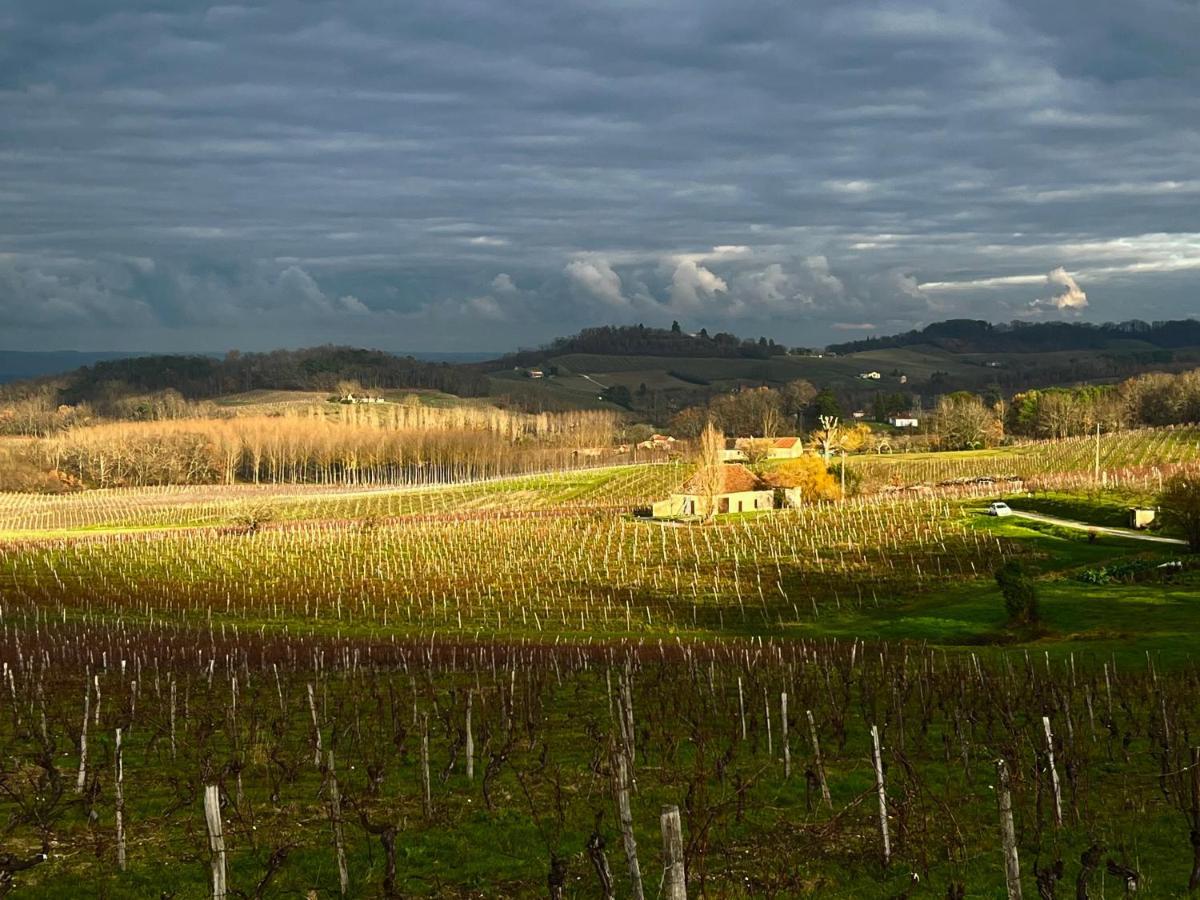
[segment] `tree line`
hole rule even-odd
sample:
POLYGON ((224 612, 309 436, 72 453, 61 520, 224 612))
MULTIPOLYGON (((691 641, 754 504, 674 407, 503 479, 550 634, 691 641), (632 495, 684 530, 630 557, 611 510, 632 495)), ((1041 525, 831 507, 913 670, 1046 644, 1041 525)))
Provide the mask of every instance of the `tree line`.
POLYGON ((930 324, 924 328, 890 336, 876 337, 830 345, 828 349, 839 354, 922 345, 931 345, 954 352, 989 353, 1025 353, 1070 350, 1103 350, 1114 341, 1134 339, 1161 348, 1180 348, 1200 345, 1200 321, 1192 319, 1148 323, 1140 320, 1099 324, 1079 322, 1029 322, 991 323, 983 320, 955 319, 930 324))
POLYGON ((139 422, 114 422, 72 429, 25 446, 23 455, 74 484, 98 487, 226 483, 422 483, 463 480, 567 467, 588 462, 591 448, 612 446, 617 420, 613 413, 592 411, 533 415, 511 413, 496 409, 407 407, 391 404, 381 413, 354 407, 340 408, 336 417, 314 414, 139 422))

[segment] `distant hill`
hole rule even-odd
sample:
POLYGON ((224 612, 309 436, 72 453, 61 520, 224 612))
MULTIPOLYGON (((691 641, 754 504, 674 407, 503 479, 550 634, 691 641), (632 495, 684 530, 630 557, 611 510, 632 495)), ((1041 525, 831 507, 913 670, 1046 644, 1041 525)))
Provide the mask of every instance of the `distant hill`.
MULTIPOLYGON (((222 357, 203 355, 148 355, 99 360, 67 372, 5 385, 4 393, 13 398, 30 391, 51 391, 62 404, 88 403, 103 411, 122 398, 174 390, 188 400, 204 400, 259 390, 312 391, 333 392, 341 382, 354 381, 369 389, 425 389, 465 397, 486 395, 490 384, 485 374, 471 366, 401 357, 380 351, 333 346, 255 353, 230 353, 222 357)), ((68 358, 63 356, 58 361, 44 360, 42 368, 49 368, 68 358)))
POLYGON ((332 346, 258 353, 174 355, 44 354, 0 353, 0 367, 22 377, 41 376, 36 382, 4 385, 0 393, 11 400, 35 389, 48 402, 91 405, 96 412, 121 415, 119 400, 171 390, 190 400, 212 400, 264 391, 331 392, 343 381, 354 381, 371 390, 414 390, 466 398, 488 398, 494 403, 533 411, 590 408, 624 408, 645 421, 665 422, 674 411, 744 387, 779 386, 801 379, 834 392, 845 410, 872 409, 883 399, 891 406, 929 406, 938 395, 965 389, 998 399, 1029 388, 1118 381, 1148 371, 1179 371, 1200 366, 1200 321, 1090 325, 1075 323, 996 324, 975 320, 950 320, 898 335, 841 343, 822 352, 786 347, 767 337, 750 340, 726 333, 686 333, 680 327, 612 326, 590 328, 540 347, 482 361, 479 354, 456 354, 446 362, 349 347, 332 346), (44 374, 81 361, 88 364, 52 378, 44 374))
POLYGON ((831 345, 827 349, 838 354, 921 345, 931 346, 956 353, 1026 353, 1106 349, 1115 342, 1139 341, 1149 348, 1170 349, 1200 346, 1200 321, 1193 319, 1149 323, 1141 320, 1102 324, 1055 322, 995 324, 980 320, 958 319, 933 323, 922 329, 885 337, 874 337, 831 345))
POLYGON ((522 350, 501 358, 496 362, 530 366, 544 359, 571 354, 634 356, 746 359, 766 359, 787 354, 789 349, 766 337, 751 340, 743 339, 729 333, 719 333, 710 336, 705 328, 696 334, 685 333, 676 322, 670 330, 643 326, 606 326, 587 328, 572 336, 559 338, 538 349, 522 350))
POLYGON ((844 409, 871 409, 881 394, 894 404, 930 405, 937 395, 964 389, 999 398, 1027 389, 1084 383, 1111 383, 1148 371, 1177 371, 1200 366, 1200 322, 1145 323, 1131 322, 1113 325, 1054 323, 999 325, 974 320, 950 320, 900 335, 836 344, 821 352, 786 348, 770 339, 746 340, 727 334, 708 335, 640 326, 594 328, 481 365, 492 380, 491 394, 519 398, 524 405, 550 408, 623 406, 654 421, 663 421, 674 410, 741 387, 779 386, 799 378, 835 392, 844 409))

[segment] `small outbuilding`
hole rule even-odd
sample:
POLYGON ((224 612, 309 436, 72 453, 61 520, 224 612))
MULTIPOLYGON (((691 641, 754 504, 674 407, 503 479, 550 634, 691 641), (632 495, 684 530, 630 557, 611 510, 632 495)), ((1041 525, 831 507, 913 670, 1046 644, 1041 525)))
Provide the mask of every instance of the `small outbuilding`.
POLYGON ((774 491, 764 486, 757 476, 742 464, 723 464, 720 473, 721 480, 713 493, 705 483, 705 472, 701 471, 692 476, 681 488, 668 499, 653 504, 652 513, 655 518, 705 517, 713 513, 719 514, 774 509, 774 491))
POLYGON ((1156 510, 1152 508, 1134 507, 1129 510, 1129 517, 1130 527, 1137 530, 1147 529, 1155 520, 1156 516, 1156 510))

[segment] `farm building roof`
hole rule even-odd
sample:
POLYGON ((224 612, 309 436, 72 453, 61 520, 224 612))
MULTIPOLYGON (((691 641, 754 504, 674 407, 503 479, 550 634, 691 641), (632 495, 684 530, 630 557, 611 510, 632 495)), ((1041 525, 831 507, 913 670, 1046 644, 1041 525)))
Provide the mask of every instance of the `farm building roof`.
MULTIPOLYGON (((722 468, 723 483, 718 492, 722 494, 746 492, 760 489, 758 477, 743 465, 737 464, 724 464, 722 468)), ((699 471, 690 477, 681 490, 683 494, 693 494, 698 493, 704 489, 703 471, 699 471)))
POLYGON ((793 449, 800 441, 800 437, 780 437, 773 440, 773 447, 781 449, 793 449))

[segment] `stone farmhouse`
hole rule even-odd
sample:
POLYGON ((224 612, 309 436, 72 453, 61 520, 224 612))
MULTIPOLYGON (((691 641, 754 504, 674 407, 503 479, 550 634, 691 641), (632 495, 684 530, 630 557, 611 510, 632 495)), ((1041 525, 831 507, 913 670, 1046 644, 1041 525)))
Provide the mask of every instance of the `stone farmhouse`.
POLYGON ((727 462, 747 461, 748 457, 746 450, 751 443, 763 440, 768 440, 769 444, 767 459, 773 460, 798 458, 804 454, 804 445, 802 439, 798 437, 780 437, 771 439, 753 438, 737 438, 724 450, 723 459, 727 462))
POLYGON ((652 515, 656 518, 668 518, 706 516, 713 512, 720 514, 770 509, 774 508, 774 491, 764 486, 755 474, 741 464, 726 464, 721 467, 721 485, 710 499, 706 490, 702 471, 695 474, 675 493, 666 500, 653 504, 652 515))

